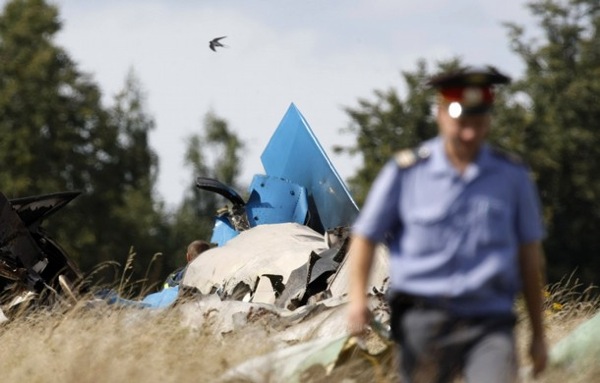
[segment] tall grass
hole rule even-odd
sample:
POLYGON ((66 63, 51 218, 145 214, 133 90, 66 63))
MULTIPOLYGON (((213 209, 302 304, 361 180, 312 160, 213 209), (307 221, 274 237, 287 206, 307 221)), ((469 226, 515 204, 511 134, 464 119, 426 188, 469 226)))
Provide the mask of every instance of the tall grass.
POLYGON ((206 328, 195 330, 182 326, 177 310, 159 311, 108 307, 100 305, 92 308, 82 305, 62 311, 37 312, 18 318, 2 326, 0 330, 0 367, 2 382, 211 382, 228 368, 259 352, 268 346, 268 340, 255 338, 256 332, 219 335, 206 328))
MULTIPOLYGON (((63 383, 108 382, 212 382, 230 368, 253 357, 275 350, 279 345, 270 341, 270 334, 275 330, 266 323, 259 320, 249 323, 244 329, 221 335, 210 323, 198 329, 183 325, 182 316, 177 307, 166 310, 144 310, 109 306, 101 302, 90 303, 91 297, 86 297, 75 305, 61 304, 50 310, 25 311, 11 321, 0 325, 0 369, 3 382, 59 382, 63 383)), ((582 291, 576 281, 569 280, 549 288, 547 296, 546 323, 550 347, 580 324, 592 316, 598 308, 598 301, 589 289, 582 291)), ((395 356, 392 348, 381 357, 373 358, 355 353, 341 355, 342 365, 327 377, 317 366, 303 376, 303 382, 396 382, 394 363, 395 356)), ((599 355, 591 362, 574 370, 549 369, 537 382, 594 382, 600 375, 599 355)), ((517 342, 523 366, 528 364, 526 350, 529 337, 528 326, 522 307, 518 306, 517 342)), ((279 382, 278 377, 266 375, 263 381, 279 382)), ((525 376, 525 383, 532 380, 525 376)))
MULTIPOLYGON (((597 314, 600 307, 600 295, 597 287, 584 285, 577 279, 570 275, 559 282, 548 287, 545 291, 545 324, 550 348, 568 335, 581 324, 597 314)), ((594 354, 572 366, 550 366, 542 378, 537 381, 549 383, 583 383, 600 382, 600 346, 590 351, 594 354)), ((517 328, 518 340, 520 347, 521 359, 527 361, 526 353, 529 339, 528 327, 522 311, 519 316, 523 319, 517 328)))

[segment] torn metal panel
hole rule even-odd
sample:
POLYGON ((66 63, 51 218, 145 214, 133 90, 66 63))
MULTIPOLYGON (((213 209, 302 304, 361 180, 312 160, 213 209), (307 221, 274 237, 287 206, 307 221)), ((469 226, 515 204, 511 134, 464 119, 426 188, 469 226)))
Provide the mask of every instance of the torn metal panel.
POLYGON ((269 224, 291 222, 302 224, 306 223, 308 211, 309 210, 306 189, 300 185, 281 178, 263 175, 255 175, 249 188, 250 194, 246 207, 249 222, 252 227, 262 224, 269 224))
POLYGON ((278 296, 277 290, 273 283, 272 278, 267 276, 268 275, 276 277, 278 281, 280 279, 279 283, 283 284, 283 277, 279 275, 267 274, 261 275, 257 284, 254 292, 253 301, 265 303, 270 304, 274 304, 278 296))
POLYGON ((0 309, 0 324, 1 324, 8 321, 8 319, 1 308, 0 309))
POLYGON ((549 360, 551 365, 572 368, 579 368, 584 366, 591 361, 598 361, 600 358, 600 311, 591 318, 581 324, 552 347, 549 353, 549 360))
POLYGON ((324 230, 342 226, 351 226, 358 214, 358 209, 343 181, 340 177, 306 121, 294 104, 292 103, 280 123, 260 157, 265 170, 268 175, 284 178, 306 188, 309 197, 314 203, 324 230))
POLYGON ((392 353, 394 348, 388 344, 376 352, 369 350, 359 338, 347 336, 334 337, 330 335, 322 338, 302 343, 269 353, 246 361, 226 371, 217 381, 222 383, 231 382, 260 382, 271 381, 275 376, 277 381, 282 381, 294 383, 313 381, 356 381, 348 378, 359 377, 358 381, 387 381, 386 377, 392 367, 392 353))
POLYGON ((215 224, 211 241, 221 246, 247 228, 265 224, 292 222, 303 224, 320 233, 324 233, 337 228, 350 226, 358 215, 358 209, 349 192, 310 128, 294 104, 291 104, 287 112, 272 136, 261 157, 267 175, 255 175, 249 189, 250 198, 247 202, 233 189, 217 180, 205 177, 197 177, 196 186, 201 189, 217 193, 228 199, 233 204, 219 211, 215 224))
POLYGON ((288 347, 278 351, 249 360, 229 370, 221 376, 218 382, 237 382, 242 381, 259 382, 268 381, 270 377, 276 376, 278 380, 293 383, 302 381, 302 373, 314 365, 320 365, 329 373, 333 368, 344 348, 348 347, 350 336, 342 336, 336 338, 328 337, 288 347))
MULTIPOLYGON (((280 311, 279 326, 282 330, 273 336, 276 340, 291 343, 324 337, 338 335, 342 335, 347 333, 347 306, 348 300, 347 296, 339 296, 325 299, 315 303, 309 303, 293 311, 286 310, 280 311)), ((389 311, 383 295, 369 295, 368 300, 369 308, 378 322, 386 326, 389 324, 389 311)))
POLYGON ((245 202, 241 196, 232 188, 226 185, 215 179, 207 177, 196 177, 196 185, 198 188, 216 193, 224 197, 232 203, 234 207, 240 207, 240 208, 245 206, 245 202))
POLYGON ((31 234, 23 222, 4 195, 0 193, 0 249, 7 266, 20 267, 24 268, 26 272, 37 274, 42 271, 47 263, 44 257, 31 234))
MULTIPOLYGON (((389 251, 387 247, 379 244, 376 248, 368 285, 367 290, 371 292, 375 291, 381 293, 387 291, 389 284, 389 251)), ((352 256, 352 248, 350 247, 349 251, 334 275, 331 279, 328 288, 332 296, 338 296, 346 294, 349 292, 349 260, 352 256)))
POLYGON ((70 191, 39 195, 10 199, 10 204, 26 226, 33 228, 33 226, 39 226, 43 220, 50 216, 70 202, 82 193, 76 191, 70 191))
POLYGON ((64 192, 9 200, 0 192, 0 288, 3 302, 11 302, 28 291, 35 293, 37 298, 48 299, 52 295, 44 294, 36 294, 49 287, 53 291, 61 291, 59 280, 60 275, 64 284, 66 280, 74 281, 81 278, 81 274, 76 266, 69 258, 62 248, 46 234, 41 225, 43 220, 68 203, 80 193, 78 192, 64 192))
MULTIPOLYGON (((337 297, 315 305, 305 306, 293 312, 285 310, 271 316, 270 327, 279 330, 271 334, 272 339, 285 345, 273 352, 244 362, 232 368, 222 375, 219 381, 225 382, 238 380, 261 382, 267 377, 277 376, 278 381, 295 382, 310 381, 316 371, 321 379, 328 376, 337 368, 341 367, 350 360, 356 364, 357 360, 364 359, 377 362, 376 364, 368 363, 363 366, 373 369, 372 373, 380 378, 384 371, 378 370, 378 365, 391 360, 390 353, 393 349, 393 343, 375 328, 361 341, 348 335, 346 329, 347 317, 345 299, 337 297)), ((377 318, 388 323, 390 317, 378 310, 382 306, 381 297, 370 297, 369 304, 377 318)), ((387 325, 379 325, 386 330, 387 325)))
POLYGON ((279 318, 281 310, 272 305, 268 304, 230 300, 222 301, 216 294, 211 294, 200 298, 187 301, 179 305, 178 309, 182 315, 182 325, 193 329, 208 328, 216 334, 225 334, 238 329, 242 329, 255 320, 266 317, 273 318, 279 318))
POLYGON ((46 233, 42 226, 43 221, 81 194, 79 191, 69 191, 12 199, 11 198, 10 203, 13 208, 25 225, 48 262, 48 264, 41 273, 41 275, 45 282, 54 286, 58 285, 55 280, 59 274, 71 281, 75 281, 81 279, 82 275, 76 264, 72 261, 63 248, 46 233))
MULTIPOLYGON (((275 300, 279 298, 286 287, 283 282, 283 275, 265 274, 260 276, 260 277, 253 295, 252 300, 254 302, 259 302, 271 304, 275 304, 275 300)), ((289 280, 288 278, 288 285, 291 278, 292 278, 291 275, 289 280)))
POLYGON ((308 227, 294 223, 281 223, 283 224, 260 225, 243 232, 236 237, 227 242, 226 246, 209 249, 190 263, 184 276, 182 284, 191 287, 195 287, 203 294, 209 294, 216 290, 220 290, 221 296, 226 298, 232 294, 234 288, 241 282, 255 290, 261 275, 265 274, 278 275, 282 276, 281 283, 286 284, 292 270, 296 269, 306 263, 311 252, 321 252, 327 248, 323 236, 308 227))
POLYGON ((228 218, 229 214, 228 212, 227 215, 223 214, 215 217, 215 222, 212 235, 210 241, 220 246, 224 245, 231 239, 237 236, 239 233, 233 226, 228 218))
MULTIPOLYGON (((326 250, 319 254, 319 258, 315 263, 311 271, 310 277, 308 281, 309 285, 318 283, 321 280, 326 279, 331 275, 336 272, 342 260, 345 258, 347 250, 347 240, 337 246, 326 250)), ((326 287, 325 283, 321 291, 326 287)))
POLYGON ((240 232, 259 225, 292 222, 303 224, 307 223, 307 217, 309 217, 309 207, 306 190, 302 186, 281 178, 264 175, 255 175, 249 189, 250 196, 247 202, 233 189, 212 178, 200 177, 196 178, 196 186, 203 190, 214 192, 227 198, 234 205, 225 207, 219 211, 216 219, 211 242, 216 243, 221 247, 240 232))
POLYGON ((261 279, 265 279, 262 277, 266 277, 269 281, 271 285, 272 289, 275 293, 275 298, 276 298, 281 295, 284 290, 286 286, 283 283, 283 277, 280 275, 268 274, 264 274, 262 275, 261 275, 261 279))
POLYGON ((307 303, 310 298, 326 290, 329 277, 335 273, 346 253, 348 239, 347 237, 342 241, 335 242, 335 247, 324 250, 320 254, 312 253, 308 262, 304 265, 297 269, 293 270, 284 291, 275 302, 277 306, 286 308, 292 310, 307 303))
MULTIPOLYGON (((271 304, 228 300, 222 301, 216 294, 212 294, 184 300, 180 305, 176 306, 182 313, 183 325, 193 328, 208 328, 212 333, 223 334, 236 330, 242 330, 258 320, 270 329, 270 339, 283 347, 287 346, 291 343, 303 342, 313 339, 334 336, 341 336, 347 334, 347 297, 333 297, 300 307, 293 311, 277 307, 271 304)), ((369 296, 369 307, 377 321, 387 326, 389 322, 389 313, 383 296, 369 296)))
POLYGON ((278 341, 284 342, 290 344, 326 337, 347 335, 347 314, 346 310, 347 299, 340 297, 333 297, 314 304, 309 304, 301 307, 293 311, 284 311, 281 315, 280 323, 283 329, 273 336, 278 341))
POLYGON ((308 261, 304 264, 291 272, 288 282, 279 298, 275 302, 276 306, 292 310, 306 303, 304 297, 307 291, 312 269, 319 257, 316 253, 311 252, 308 261))

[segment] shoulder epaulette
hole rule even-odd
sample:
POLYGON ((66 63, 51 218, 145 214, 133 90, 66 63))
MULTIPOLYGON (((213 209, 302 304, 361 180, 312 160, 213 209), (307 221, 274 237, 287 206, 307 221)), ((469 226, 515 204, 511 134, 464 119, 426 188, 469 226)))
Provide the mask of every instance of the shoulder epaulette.
POLYGON ((525 165, 525 163, 521 156, 517 155, 517 154, 500 149, 499 148, 491 147, 491 150, 492 154, 505 160, 516 165, 525 165))
POLYGON ((424 146, 419 147, 401 150, 394 154, 394 159, 398 166, 402 169, 411 167, 416 164, 420 161, 428 158, 431 154, 430 150, 424 146))

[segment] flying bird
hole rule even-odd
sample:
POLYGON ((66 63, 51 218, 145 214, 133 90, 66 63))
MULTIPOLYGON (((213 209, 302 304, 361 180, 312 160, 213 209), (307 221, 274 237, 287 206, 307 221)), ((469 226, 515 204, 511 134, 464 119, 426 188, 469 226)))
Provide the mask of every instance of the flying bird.
POLYGON ((223 37, 219 37, 212 39, 209 43, 209 45, 210 49, 216 52, 216 47, 227 47, 227 46, 222 44, 219 40, 226 38, 226 36, 221 36, 223 37))

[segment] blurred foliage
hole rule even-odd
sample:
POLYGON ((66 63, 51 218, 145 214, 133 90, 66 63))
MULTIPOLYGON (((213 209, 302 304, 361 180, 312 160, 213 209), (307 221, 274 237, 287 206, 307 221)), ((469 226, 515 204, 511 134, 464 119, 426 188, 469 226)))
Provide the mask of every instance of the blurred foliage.
POLYGON ((114 106, 106 108, 101 103, 101 92, 89 76, 81 72, 65 51, 52 42, 61 26, 57 8, 41 0, 23 0, 7 2, 0 18, 0 160, 3 166, 0 178, 3 193, 12 198, 79 189, 83 194, 53 217, 48 225, 50 233, 64 246, 73 259, 85 271, 102 261, 115 260, 124 262, 133 246, 140 260, 149 259, 162 248, 161 206, 153 201, 158 159, 148 143, 148 135, 155 125, 144 109, 144 96, 133 72, 128 75, 124 88, 115 98, 114 106))
MULTIPOLYGON (((218 116, 210 110, 204 118, 203 127, 203 134, 193 134, 188 138, 184 161, 187 168, 191 173, 190 182, 184 193, 183 199, 172 218, 170 243, 188 243, 195 239, 210 240, 216 211, 227 205, 228 201, 214 193, 197 188, 195 181, 198 176, 214 178, 236 190, 241 194, 238 179, 241 172, 241 155, 244 149, 244 145, 234 132, 230 130, 226 121, 218 116), (214 159, 213 163, 209 159, 214 159)), ((181 248, 181 255, 176 258, 169 258, 171 267, 175 267, 182 262, 177 258, 185 259, 185 248, 181 248)))
POLYGON ((550 281, 557 281, 575 269, 583 281, 600 283, 600 260, 597 256, 600 252, 600 202, 600 132, 596 125, 600 118, 600 5, 597 0, 573 0, 553 1, 532 1, 529 7, 540 24, 542 36, 537 40, 526 41, 524 28, 513 24, 507 24, 512 50, 520 56, 526 66, 525 76, 513 85, 510 93, 521 96, 504 108, 504 129, 498 129, 499 136, 509 137, 505 143, 512 142, 512 148, 522 154, 532 167, 541 194, 548 234, 545 244, 548 260, 550 281))
MULTIPOLYGON (((203 200, 191 184, 181 206, 170 212, 157 194, 158 158, 149 143, 149 135, 156 125, 146 109, 145 93, 133 70, 127 75, 123 89, 114 98, 111 106, 102 105, 102 93, 89 74, 81 72, 65 51, 53 42, 61 27, 58 8, 43 0, 12 0, 4 5, 0 20, 0 162, 3 166, 0 176, 1 190, 9 199, 77 189, 83 193, 54 216, 44 225, 85 273, 94 271, 94 282, 114 283, 120 273, 128 272, 132 281, 149 278, 147 286, 159 281, 175 268, 184 265, 186 244, 197 238, 209 239, 216 202, 211 196, 203 200), (128 270, 96 266, 117 262, 128 270)), ((234 185, 239 173, 239 151, 243 146, 237 137, 227 129, 227 123, 210 112, 205 123, 206 135, 190 138, 186 160, 192 171, 191 180, 200 174, 218 177, 224 182, 234 185), (218 155, 219 161, 209 165, 205 159, 211 154, 218 155), (220 153, 210 153, 216 149, 222 149, 220 153)))
MULTIPOLYGON (((537 39, 526 40, 524 27, 510 23, 506 24, 511 49, 522 59, 526 68, 524 76, 498 92, 496 105, 494 127, 490 139, 495 145, 521 155, 529 165, 540 192, 548 234, 544 244, 547 255, 549 279, 555 282, 574 271, 586 283, 600 283, 600 207, 600 132, 597 127, 600 116, 600 35, 600 5, 597 0, 537 0, 527 4, 533 15, 539 22, 540 33, 537 39)), ((363 156, 363 165, 348 182, 359 205, 363 202, 371 183, 381 167, 396 150, 413 146, 437 134, 434 116, 434 96, 424 83, 431 74, 462 64, 459 58, 436 64, 435 71, 429 72, 425 61, 418 62, 416 72, 402 72, 406 88, 406 96, 403 100, 394 89, 385 92, 375 91, 376 101, 359 100, 357 107, 345 108, 351 120, 348 130, 357 136, 356 146, 336 149, 363 156)))
MULTIPOLYGON (((352 147, 338 147, 334 149, 339 152, 345 152, 353 155, 360 153, 363 158, 363 165, 352 178, 347 181, 357 204, 362 205, 373 179, 384 164, 389 160, 393 153, 399 150, 416 146, 420 142, 437 135, 437 128, 433 111, 433 100, 434 92, 425 84, 430 75, 425 61, 419 61, 415 72, 402 72, 402 76, 407 87, 407 95, 403 100, 398 94, 397 90, 392 88, 386 91, 375 90, 376 101, 372 102, 365 99, 358 99, 359 106, 355 108, 348 107, 344 109, 351 119, 351 123, 347 131, 357 136, 356 145, 352 147)), ((438 70, 445 70, 458 66, 460 62, 457 59, 438 64, 438 70)))

